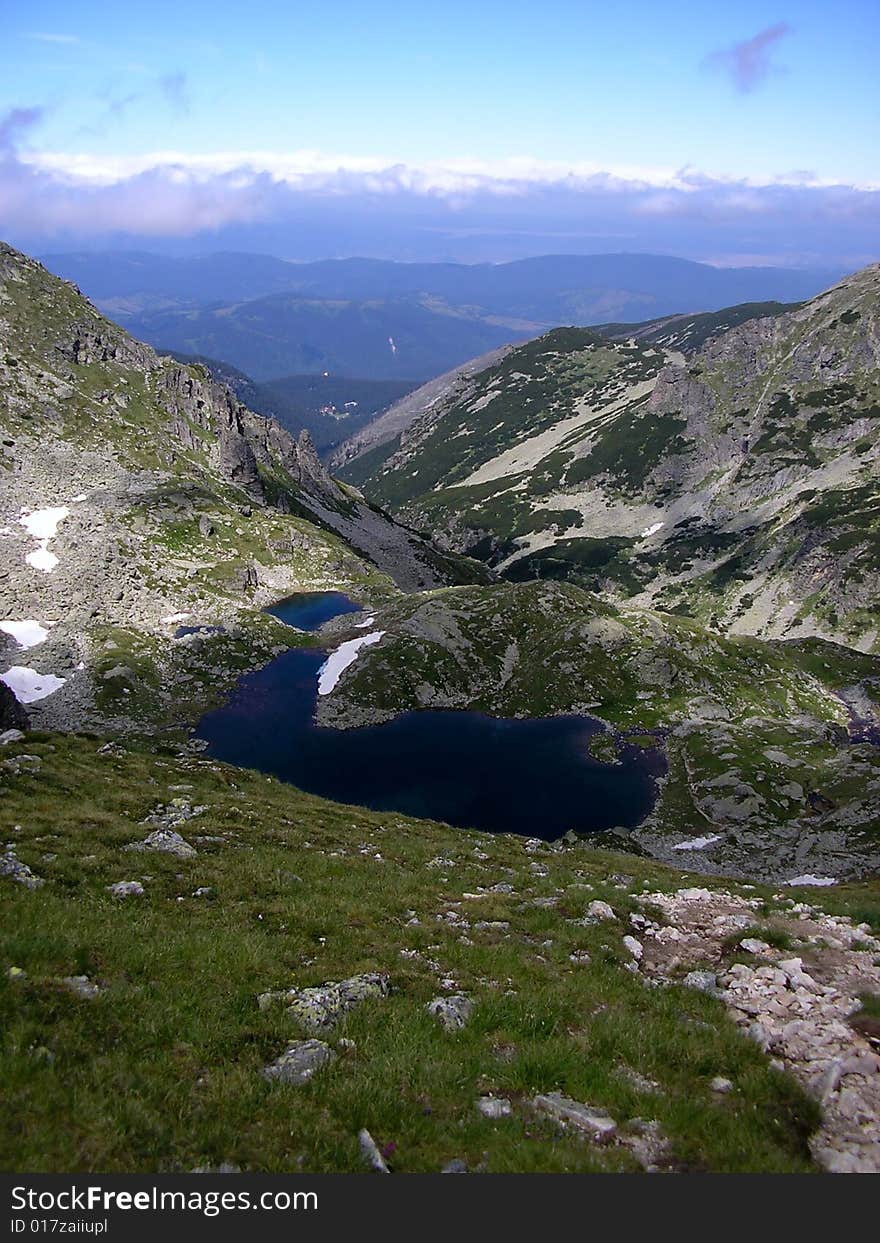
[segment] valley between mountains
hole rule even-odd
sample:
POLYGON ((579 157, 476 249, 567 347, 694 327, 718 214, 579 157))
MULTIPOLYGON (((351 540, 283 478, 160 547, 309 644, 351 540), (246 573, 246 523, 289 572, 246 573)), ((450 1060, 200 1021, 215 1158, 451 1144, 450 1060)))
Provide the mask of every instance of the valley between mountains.
POLYGON ((508 1170, 880 1170, 880 1058, 876 1055, 880 973, 880 507, 880 268, 866 268, 804 304, 754 304, 627 325, 562 327, 491 352, 408 393, 321 461, 306 430, 297 435, 250 409, 203 364, 157 353, 103 316, 75 287, 9 246, 0 245, 0 805, 2 826, 4 1075, 16 1113, 2 1140, 5 1166, 31 1169, 508 1170), (558 840, 464 828, 318 797, 207 753, 196 727, 254 675, 298 648, 353 653, 316 698, 317 730, 376 728, 407 713, 458 712, 513 721, 562 716, 591 718, 590 762, 619 769, 641 751, 653 776, 651 808, 638 823, 591 833, 589 815, 558 840), (343 592, 359 606, 313 631, 285 624, 268 606, 304 592, 343 592))

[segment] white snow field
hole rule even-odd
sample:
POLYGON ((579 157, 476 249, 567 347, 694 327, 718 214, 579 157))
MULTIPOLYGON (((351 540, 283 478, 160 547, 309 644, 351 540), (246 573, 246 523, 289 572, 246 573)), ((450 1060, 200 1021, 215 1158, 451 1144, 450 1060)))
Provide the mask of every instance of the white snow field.
POLYGON ((25 561, 35 569, 48 573, 55 569, 58 563, 58 557, 48 550, 48 544, 57 534, 59 524, 69 516, 70 511, 67 505, 22 513, 19 522, 38 542, 38 548, 26 554, 25 561))
POLYGON ((44 641, 48 637, 49 631, 34 619, 27 619, 20 621, 8 620, 0 621, 0 630, 10 635, 18 644, 21 648, 26 649, 36 646, 44 641))
POLYGON ((336 651, 331 654, 318 671, 318 695, 329 695, 335 687, 342 673, 356 660, 361 648, 375 644, 384 636, 385 631, 376 631, 361 637, 344 642, 336 651))
POLYGON ((66 679, 50 674, 41 674, 32 668, 20 666, 11 666, 0 678, 13 692, 20 703, 27 704, 43 699, 54 693, 65 684, 66 679))

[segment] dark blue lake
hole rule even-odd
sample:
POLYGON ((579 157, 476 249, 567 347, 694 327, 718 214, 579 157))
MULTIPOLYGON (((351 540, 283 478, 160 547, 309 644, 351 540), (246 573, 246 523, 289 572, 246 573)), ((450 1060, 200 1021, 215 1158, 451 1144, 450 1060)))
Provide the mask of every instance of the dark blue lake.
MULTIPOLYGON (((231 763, 272 774, 311 793, 345 803, 439 820, 456 826, 520 833, 553 841, 569 829, 591 833, 616 826, 632 827, 647 814, 653 802, 657 755, 626 746, 621 765, 602 765, 588 754, 589 739, 602 727, 588 717, 568 716, 523 720, 499 719, 472 712, 444 711, 407 712, 387 723, 348 730, 321 728, 314 723, 318 671, 327 654, 317 649, 291 649, 261 670, 242 677, 228 704, 202 718, 196 734, 209 743, 208 754, 231 763)), ((307 605, 316 617, 323 606, 316 600, 307 605)))
POLYGON ((290 625, 305 631, 314 631, 336 616, 361 611, 361 607, 342 592, 311 592, 298 594, 280 601, 264 610, 290 625))

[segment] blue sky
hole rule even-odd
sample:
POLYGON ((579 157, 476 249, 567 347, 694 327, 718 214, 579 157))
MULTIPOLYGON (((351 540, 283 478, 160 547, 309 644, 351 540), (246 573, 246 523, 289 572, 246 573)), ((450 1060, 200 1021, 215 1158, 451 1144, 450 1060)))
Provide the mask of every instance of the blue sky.
MULTIPOLYGON (((240 3, 156 0, 147 6, 60 1, 27 5, 6 16, 0 60, 0 118, 7 117, 0 189, 0 228, 19 236, 26 222, 37 237, 123 233, 135 178, 157 210, 137 212, 135 234, 165 239, 275 221, 317 194, 347 194, 393 196, 395 211, 411 200, 415 213, 443 199, 461 227, 470 205, 491 198, 513 229, 569 230, 578 223, 569 174, 590 181, 583 220, 593 225, 598 176, 608 209, 601 228, 608 232, 616 213, 615 184, 641 185, 643 198, 626 206, 626 220, 675 213, 671 201, 687 194, 687 212, 714 185, 727 186, 726 215, 736 208, 730 185, 745 187, 740 215, 757 217, 763 185, 768 212, 782 212, 778 181, 800 190, 804 226, 813 212, 812 233, 789 239, 789 261, 820 257, 833 231, 842 232, 838 258, 869 256, 871 227, 877 225, 877 134, 880 106, 875 59, 880 22, 877 0, 742 2, 732 6, 677 2, 618 4, 545 0, 410 2, 240 3), (202 201, 212 178, 217 206, 213 216, 202 201), (179 186, 189 177, 190 219, 179 186), (561 186, 558 198, 548 201, 548 186, 561 186), (519 215, 508 210, 511 196, 518 197, 519 215)), ((717 241, 700 240, 705 257, 726 261, 782 243, 756 228, 724 231, 719 223, 717 241)), ((472 228, 496 228, 477 210, 472 228)), ((657 231, 646 224, 641 231, 649 243, 657 231)))

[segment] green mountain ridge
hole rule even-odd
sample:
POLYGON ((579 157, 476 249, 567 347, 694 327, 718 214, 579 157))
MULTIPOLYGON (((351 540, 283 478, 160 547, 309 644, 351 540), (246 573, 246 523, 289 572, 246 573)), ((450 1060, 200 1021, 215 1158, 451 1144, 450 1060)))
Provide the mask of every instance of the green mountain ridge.
POLYGON ((414 300, 379 299, 367 301, 317 299, 284 293, 235 304, 164 311, 126 317, 127 329, 159 348, 222 359, 263 383, 296 373, 333 375, 371 380, 415 381, 427 378, 510 340, 535 334, 535 324, 518 328, 480 316, 477 312, 425 298, 414 300))
MULTIPOLYGON (((405 399, 411 418, 392 441, 374 446, 369 468, 360 470, 343 445, 336 456, 344 476, 357 479, 371 498, 415 526, 430 530, 448 547, 482 557, 508 578, 559 577, 642 604, 683 613, 721 630, 784 637, 815 635, 870 651, 876 644, 880 571, 877 551, 878 269, 873 266, 799 308, 750 319, 715 335, 687 359, 665 323, 622 340, 599 339, 582 330, 558 330, 506 353, 501 361, 419 409, 418 392, 405 399)), ((680 326, 693 340, 693 320, 680 326)), ((379 422, 393 421, 394 407, 379 422)))

